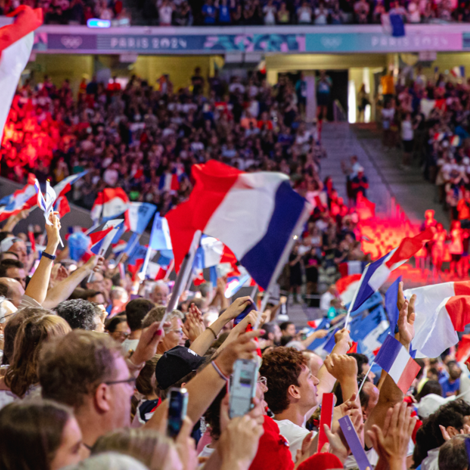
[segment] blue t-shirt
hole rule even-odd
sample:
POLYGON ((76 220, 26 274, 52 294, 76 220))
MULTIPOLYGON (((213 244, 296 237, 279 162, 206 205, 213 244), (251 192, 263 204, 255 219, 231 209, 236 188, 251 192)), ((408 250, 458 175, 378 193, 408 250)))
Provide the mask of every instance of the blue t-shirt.
POLYGON ((222 23, 230 23, 231 18, 230 17, 230 10, 228 6, 226 5, 221 5, 219 8, 219 21, 222 23))
POLYGON ((204 23, 207 24, 214 24, 215 22, 215 7, 211 5, 204 5, 202 8, 202 12, 205 16, 204 17, 204 23))
POLYGON ((444 377, 439 380, 439 382, 442 388, 442 393, 443 397, 447 397, 449 392, 450 393, 458 392, 460 388, 460 378, 455 381, 455 382, 451 383, 448 378, 444 377))

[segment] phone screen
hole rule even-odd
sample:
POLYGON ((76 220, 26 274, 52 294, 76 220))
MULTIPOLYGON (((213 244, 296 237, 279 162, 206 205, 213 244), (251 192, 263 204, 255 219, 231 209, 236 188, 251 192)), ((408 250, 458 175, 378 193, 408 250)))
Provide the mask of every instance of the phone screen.
POLYGON ((169 402, 168 422, 167 429, 167 433, 169 437, 175 437, 178 435, 182 425, 184 417, 186 416, 187 408, 188 394, 186 389, 178 389, 174 388, 170 389, 169 402))
POLYGON ((252 400, 255 394, 258 371, 256 362, 251 360, 242 360, 240 359, 235 362, 230 391, 230 400, 229 413, 231 418, 238 416, 242 416, 249 412, 252 407, 252 400))

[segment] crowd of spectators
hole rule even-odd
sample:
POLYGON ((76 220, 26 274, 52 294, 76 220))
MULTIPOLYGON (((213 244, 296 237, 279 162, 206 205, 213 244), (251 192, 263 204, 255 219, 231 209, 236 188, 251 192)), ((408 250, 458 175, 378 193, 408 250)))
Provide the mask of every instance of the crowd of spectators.
POLYGON ((429 266, 436 266, 439 271, 443 262, 450 262, 456 264, 455 273, 462 277, 468 269, 467 260, 470 222, 470 157, 470 81, 456 73, 457 67, 447 74, 437 73, 433 76, 425 74, 420 66, 413 69, 403 70, 396 80, 390 72, 382 77, 383 102, 379 103, 382 108, 380 114, 383 130, 383 143, 386 149, 392 149, 401 145, 403 156, 401 168, 405 171, 417 171, 412 166, 413 161, 422 168, 425 179, 436 186, 435 202, 441 204, 448 213, 451 223, 449 231, 430 216, 429 222, 436 230, 435 240, 428 248, 429 266))
POLYGON ((86 24, 89 19, 96 18, 106 20, 127 20, 134 24, 143 24, 167 26, 217 25, 221 26, 236 25, 283 25, 370 24, 381 24, 382 15, 388 13, 400 15, 406 23, 453 22, 470 22, 470 9, 467 4, 449 0, 405 0, 399 1, 379 0, 375 1, 359 0, 298 0, 294 1, 264 0, 206 0, 202 2, 194 0, 141 0, 132 5, 136 13, 134 20, 124 7, 122 0, 25 0, 18 2, 3 0, 0 4, 0 14, 8 14, 21 3, 34 7, 43 7, 45 24, 68 24, 73 25, 86 24))
MULTIPOLYGON (((187 292, 161 326, 170 292, 167 281, 159 281, 141 292, 149 298, 137 295, 127 273, 118 272, 110 260, 95 256, 73 268, 64 257, 66 250, 58 251, 60 220, 51 214, 40 262, 35 264, 38 252, 27 250, 24 233, 0 232, 0 293, 6 297, 1 303, 0 340, 0 463, 4 469, 105 469, 194 470, 202 464, 207 469, 269 470, 275 464, 284 469, 314 470, 333 468, 357 468, 357 462, 339 427, 339 419, 348 415, 371 464, 379 468, 405 469, 411 467, 465 470, 469 461, 460 437, 470 431, 467 422, 470 411, 468 396, 456 397, 469 389, 470 379, 451 351, 437 359, 418 360, 420 371, 408 392, 404 394, 389 375, 377 376, 369 371, 368 356, 349 352, 352 344, 347 328, 336 332, 333 350, 326 359, 306 348, 316 339, 324 337, 327 330, 310 331, 307 337, 291 322, 280 322, 281 305, 270 304, 262 314, 254 310, 235 327, 232 322, 253 300, 242 296, 230 304, 224 295, 225 283, 220 281, 213 289, 203 286, 196 292, 187 292), (229 416, 228 381, 237 359, 253 360, 259 355, 260 368, 252 410, 240 417, 229 416), (185 417, 175 439, 166 436, 169 391, 182 388, 188 395, 185 417), (324 429, 330 446, 317 450, 320 408, 325 392, 337 396, 331 427, 324 429), (262 330, 245 331, 260 321, 262 330)), ((399 317, 396 338, 407 350, 414 337, 413 306, 401 302, 402 292, 398 297, 399 317)))
MULTIPOLYGON (((296 81, 283 74, 275 86, 269 86, 263 73, 251 73, 243 80, 238 76, 229 77, 228 83, 217 74, 207 79, 196 69, 192 77, 190 87, 174 90, 169 76, 159 77, 157 90, 135 76, 122 88, 116 80, 106 87, 93 80, 82 84, 76 101, 67 80, 57 88, 47 76, 39 84, 25 83, 15 98, 5 131, 2 149, 1 174, 22 183, 32 171, 42 184, 48 179, 57 184, 66 176, 88 169, 89 173, 73 187, 70 200, 87 209, 91 208, 99 191, 106 187, 122 187, 132 200, 154 203, 163 217, 168 210, 189 196, 191 188, 191 165, 215 159, 246 171, 280 171, 290 176, 294 189, 308 198, 315 208, 308 227, 293 255, 285 274, 284 288, 292 291, 297 302, 301 286, 307 286, 302 291, 308 295, 319 293, 319 277, 322 285, 334 282, 338 276, 338 265, 345 261, 366 259, 360 248, 357 226, 358 217, 354 210, 358 193, 365 197, 367 181, 356 158, 347 163, 344 169, 347 175, 349 200, 345 201, 339 196, 328 176, 320 177, 321 161, 326 155, 320 141, 319 124, 307 127, 303 120, 305 109, 305 82, 301 74, 296 81), (177 176, 178 181, 171 189, 161 183, 168 174, 177 176)), ((329 77, 322 73, 317 81, 319 86, 325 81, 330 85, 329 77)), ((324 85, 320 91, 325 95, 324 85)))
POLYGON ((106 20, 116 20, 131 19, 123 7, 123 0, 24 0, 20 1, 2 0, 0 3, 0 15, 7 15, 16 9, 20 3, 35 8, 42 8, 44 17, 44 23, 49 24, 57 24, 80 25, 86 24, 89 19, 96 18, 106 20))

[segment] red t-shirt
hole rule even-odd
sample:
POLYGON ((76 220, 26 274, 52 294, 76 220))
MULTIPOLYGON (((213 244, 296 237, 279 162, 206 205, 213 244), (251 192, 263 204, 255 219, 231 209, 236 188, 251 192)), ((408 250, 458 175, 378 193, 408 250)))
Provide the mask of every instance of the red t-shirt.
POLYGON ((257 454, 248 470, 290 470, 294 469, 294 465, 287 440, 281 435, 277 423, 269 417, 265 415, 263 424, 264 432, 260 439, 257 454))

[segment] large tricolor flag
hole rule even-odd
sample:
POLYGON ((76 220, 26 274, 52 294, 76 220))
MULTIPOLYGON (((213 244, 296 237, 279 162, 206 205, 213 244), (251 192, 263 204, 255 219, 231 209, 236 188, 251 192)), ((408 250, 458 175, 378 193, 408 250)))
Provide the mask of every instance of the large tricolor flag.
POLYGON ((30 57, 34 41, 34 31, 43 23, 42 8, 34 9, 28 6, 22 5, 8 16, 16 16, 14 23, 0 28, 0 50, 1 54, 0 63, 0 141, 3 135, 3 131, 9 112, 12 101, 16 91, 21 74, 27 64, 30 57))
POLYGON ((37 188, 35 184, 35 180, 34 175, 30 174, 28 176, 28 183, 22 188, 16 191, 12 194, 3 198, 0 202, 0 204, 5 206, 0 208, 0 221, 5 220, 17 214, 23 210, 29 209, 37 204, 37 188))
POLYGON ((470 323, 470 281, 443 283, 405 290, 404 295, 409 300, 414 293, 416 295, 415 308, 415 336, 412 342, 412 348, 417 351, 416 357, 437 357, 450 347, 458 343, 459 339, 457 332, 463 332, 466 324, 470 323))
POLYGON ((123 188, 107 188, 99 193, 91 210, 90 216, 94 222, 110 220, 125 213, 129 208, 129 199, 123 188))
POLYGON ((348 311, 353 312, 359 308, 368 299, 386 282, 391 272, 406 262, 420 250, 425 242, 433 238, 433 231, 429 228, 414 237, 406 237, 400 242, 399 246, 381 258, 373 262, 367 266, 362 275, 359 288, 355 297, 348 311))
POLYGON ((216 238, 229 247, 243 266, 246 268, 257 284, 266 289, 280 271, 294 241, 293 236, 299 232, 309 213, 310 206, 303 197, 291 189, 288 176, 280 173, 268 172, 246 173, 212 160, 205 164, 193 166, 192 175, 195 182, 194 188, 188 200, 170 211, 166 216, 169 226, 175 258, 175 267, 178 271, 184 257, 188 253, 195 233, 198 229, 205 234, 216 238))
POLYGON ((391 335, 388 335, 382 345, 376 356, 374 362, 387 372, 394 381, 400 390, 405 394, 407 393, 413 381, 420 370, 420 366, 413 360, 404 346, 391 335))

